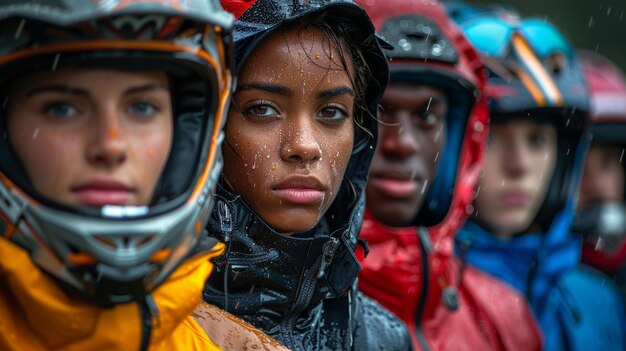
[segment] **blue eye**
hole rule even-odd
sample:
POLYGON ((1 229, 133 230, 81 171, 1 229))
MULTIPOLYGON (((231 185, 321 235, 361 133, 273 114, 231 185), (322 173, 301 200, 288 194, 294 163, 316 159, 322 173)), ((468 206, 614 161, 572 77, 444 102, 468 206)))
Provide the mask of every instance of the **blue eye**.
POLYGON ((78 111, 72 104, 68 103, 54 103, 46 107, 46 113, 52 117, 61 118, 65 118, 72 117, 76 115, 78 111))
POLYGON ((318 118, 322 119, 329 122, 338 122, 343 120, 347 118, 348 117, 348 113, 342 109, 337 107, 326 107, 321 110, 318 114, 318 118))
POLYGON ((129 107, 129 111, 132 115, 145 116, 150 116, 154 115, 157 111, 157 108, 153 105, 148 103, 142 102, 140 103, 136 103, 132 105, 129 107))
POLYGON ((264 119, 276 117, 279 115, 278 111, 273 107, 269 105, 265 104, 259 104, 249 107, 244 113, 245 116, 258 119, 264 119))

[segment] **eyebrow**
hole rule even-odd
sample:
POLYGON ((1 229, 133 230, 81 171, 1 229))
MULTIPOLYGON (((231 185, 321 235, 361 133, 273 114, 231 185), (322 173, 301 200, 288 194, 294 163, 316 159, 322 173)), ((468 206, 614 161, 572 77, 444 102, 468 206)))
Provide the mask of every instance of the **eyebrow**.
POLYGON ((317 98, 321 99, 325 99, 330 98, 341 95, 349 95, 354 97, 356 95, 355 91, 351 88, 346 86, 342 86, 344 87, 340 87, 332 89, 322 91, 317 94, 317 98))
POLYGON ((245 84, 238 86, 237 91, 254 90, 260 90, 275 94, 282 95, 288 97, 293 96, 294 92, 290 89, 284 86, 277 85, 273 84, 259 83, 248 83, 250 84, 245 84))
MULTIPOLYGON (((31 90, 26 93, 27 98, 37 94, 49 92, 63 93, 68 94, 77 95, 87 97, 90 95, 88 91, 80 88, 71 87, 66 85, 55 84, 51 84, 36 88, 31 90)), ((155 84, 148 84, 140 86, 132 87, 124 91, 123 95, 133 94, 156 90, 165 90, 169 91, 168 87, 161 84, 155 84)))

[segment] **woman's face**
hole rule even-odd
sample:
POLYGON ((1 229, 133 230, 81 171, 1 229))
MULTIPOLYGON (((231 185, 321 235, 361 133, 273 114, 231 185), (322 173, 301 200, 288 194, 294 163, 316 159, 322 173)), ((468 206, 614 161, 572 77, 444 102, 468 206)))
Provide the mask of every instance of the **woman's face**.
POLYGON ((353 148, 355 92, 350 74, 341 63, 341 52, 320 31, 312 29, 275 32, 260 44, 246 62, 238 79, 238 86, 233 99, 226 127, 226 142, 223 148, 225 160, 224 177, 227 182, 269 226, 283 233, 302 232, 315 226, 332 203, 340 187, 353 148))
POLYGON ((172 111, 168 79, 164 73, 154 72, 133 73, 106 69, 62 69, 55 72, 38 74, 20 81, 11 91, 11 102, 8 110, 7 127, 11 143, 35 190, 47 199, 69 206, 80 207, 84 206, 95 207, 106 205, 148 205, 151 201, 156 184, 169 154, 172 140, 172 111))
POLYGON ((373 161, 370 173, 370 179, 367 186, 367 208, 375 217, 386 225, 397 227, 409 226, 420 209, 429 186, 433 182, 446 138, 446 118, 448 107, 448 100, 445 92, 433 86, 409 84, 392 83, 385 92, 381 105, 378 146, 373 161))
POLYGON ((491 125, 488 146, 482 176, 479 183, 478 195, 475 201, 477 219, 496 235, 502 237, 509 237, 529 229, 544 199, 555 168, 557 148, 557 131, 553 125, 537 123, 521 120, 503 123, 496 123, 491 125))

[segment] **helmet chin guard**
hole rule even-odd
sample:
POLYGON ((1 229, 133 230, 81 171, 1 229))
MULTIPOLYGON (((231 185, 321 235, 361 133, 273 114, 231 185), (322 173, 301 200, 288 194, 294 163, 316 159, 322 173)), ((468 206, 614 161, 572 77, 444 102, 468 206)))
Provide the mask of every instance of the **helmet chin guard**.
POLYGON ((126 1, 96 1, 74 0, 46 1, 15 1, 0 3, 0 80, 5 88, 25 74, 50 71, 64 67, 81 68, 105 68, 129 71, 163 71, 170 79, 173 114, 173 139, 169 157, 157 184, 152 203, 145 206, 105 206, 98 208, 68 207, 43 196, 34 190, 19 159, 13 150, 6 129, 6 105, 11 102, 8 92, 0 89, 4 103, 0 112, 0 169, 0 240, 10 240, 29 252, 34 262, 60 283, 103 305, 108 305, 141 300, 158 286, 191 252, 198 242, 213 205, 212 193, 222 168, 221 145, 226 114, 232 91, 232 17, 214 0, 126 1))

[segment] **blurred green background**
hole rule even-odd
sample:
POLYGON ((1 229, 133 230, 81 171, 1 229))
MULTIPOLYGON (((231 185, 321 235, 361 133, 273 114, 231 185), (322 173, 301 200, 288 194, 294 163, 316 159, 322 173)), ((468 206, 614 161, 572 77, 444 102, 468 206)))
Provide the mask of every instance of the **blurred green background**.
POLYGON ((496 1, 474 0, 466 0, 470 3, 481 4, 490 4, 497 3, 509 5, 516 9, 524 16, 536 16, 547 19, 559 27, 576 47, 596 51, 612 60, 624 71, 626 71, 626 0, 504 0, 496 1))

